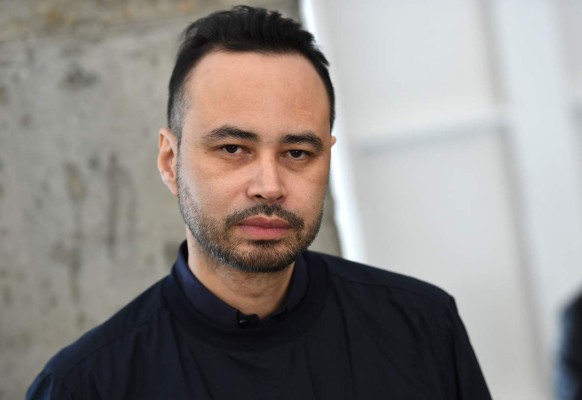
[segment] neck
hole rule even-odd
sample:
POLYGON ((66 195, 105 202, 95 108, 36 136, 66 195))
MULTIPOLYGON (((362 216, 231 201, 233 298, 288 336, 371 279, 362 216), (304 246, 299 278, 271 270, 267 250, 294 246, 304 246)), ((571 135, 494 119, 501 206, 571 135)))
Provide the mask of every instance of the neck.
POLYGON ((271 273, 254 273, 240 271, 231 266, 221 263, 203 250, 189 232, 187 232, 188 258, 188 265, 192 272, 203 285, 221 300, 245 314, 256 314, 263 319, 281 307, 286 296, 294 266, 294 262, 282 271, 271 273))

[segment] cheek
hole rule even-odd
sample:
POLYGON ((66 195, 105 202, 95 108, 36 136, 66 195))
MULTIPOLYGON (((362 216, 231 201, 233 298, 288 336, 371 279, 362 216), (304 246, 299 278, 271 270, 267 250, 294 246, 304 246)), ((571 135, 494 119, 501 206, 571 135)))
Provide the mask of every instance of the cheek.
POLYGON ((224 170, 219 163, 212 159, 206 151, 191 145, 191 152, 187 154, 185 153, 180 155, 180 175, 183 187, 188 189, 192 201, 201 209, 208 213, 216 216, 225 215, 232 211, 240 194, 245 192, 242 189, 243 181, 240 175, 231 171, 224 170))
POLYGON ((216 210, 217 214, 225 215, 233 211, 232 207, 236 205, 238 198, 243 196, 244 192, 243 184, 241 179, 231 174, 226 174, 215 168, 209 168, 206 166, 197 170, 197 174, 193 175, 192 188, 198 195, 198 199, 204 207, 210 210, 216 210))
POLYGON ((294 194, 294 203, 302 210, 304 215, 309 216, 318 216, 323 205, 324 200, 327 187, 329 169, 311 174, 303 179, 301 183, 296 182, 291 186, 294 194))

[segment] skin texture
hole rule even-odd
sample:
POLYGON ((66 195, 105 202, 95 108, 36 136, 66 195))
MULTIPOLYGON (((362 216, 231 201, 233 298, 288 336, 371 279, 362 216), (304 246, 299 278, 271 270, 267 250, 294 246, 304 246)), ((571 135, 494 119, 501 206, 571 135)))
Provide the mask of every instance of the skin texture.
POLYGON ((186 84, 187 104, 180 146, 175 135, 165 127, 159 131, 158 166, 162 179, 171 192, 178 197, 182 213, 185 218, 190 269, 206 287, 225 302, 247 314, 254 313, 263 318, 278 308, 285 296, 294 265, 294 257, 309 245, 317 233, 321 219, 323 202, 328 181, 331 151, 335 138, 330 135, 328 97, 323 83, 309 61, 300 55, 215 51, 205 56, 191 72, 186 84))

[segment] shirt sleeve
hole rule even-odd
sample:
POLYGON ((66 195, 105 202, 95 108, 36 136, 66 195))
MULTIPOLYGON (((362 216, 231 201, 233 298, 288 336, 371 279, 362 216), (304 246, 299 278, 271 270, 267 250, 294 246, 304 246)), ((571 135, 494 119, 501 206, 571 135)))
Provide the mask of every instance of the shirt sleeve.
POLYGON ((466 400, 490 400, 492 399, 477 359, 472 347, 467 333, 463 323, 458 313, 454 299, 451 297, 448 309, 448 321, 447 334, 445 340, 448 356, 446 356, 449 366, 448 370, 450 371, 445 378, 448 382, 449 394, 447 398, 451 399, 466 400))
POLYGON ((74 398, 70 393, 62 380, 52 373, 44 371, 42 371, 35 379, 27 391, 25 399, 28 400, 73 400, 74 398))

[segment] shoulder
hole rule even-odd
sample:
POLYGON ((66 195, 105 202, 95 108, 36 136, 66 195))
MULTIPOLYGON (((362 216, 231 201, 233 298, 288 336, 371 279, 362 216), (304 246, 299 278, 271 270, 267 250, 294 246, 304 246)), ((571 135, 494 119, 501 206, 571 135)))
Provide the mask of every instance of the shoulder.
POLYGON ((76 367, 92 357, 104 353, 113 351, 112 349, 120 345, 125 346, 127 341, 135 340, 136 336, 146 334, 148 329, 160 314, 164 312, 165 306, 162 293, 162 286, 165 280, 161 280, 145 291, 115 314, 108 320, 87 332, 73 343, 59 351, 45 366, 43 373, 50 376, 63 377, 76 367))
POLYGON ((337 281, 353 286, 359 286, 376 287, 389 290, 397 294, 437 303, 447 307, 453 302, 452 297, 444 290, 432 284, 412 277, 371 266, 355 262, 338 257, 316 252, 309 252, 311 256, 319 257, 324 261, 328 268, 329 274, 331 279, 337 281))

